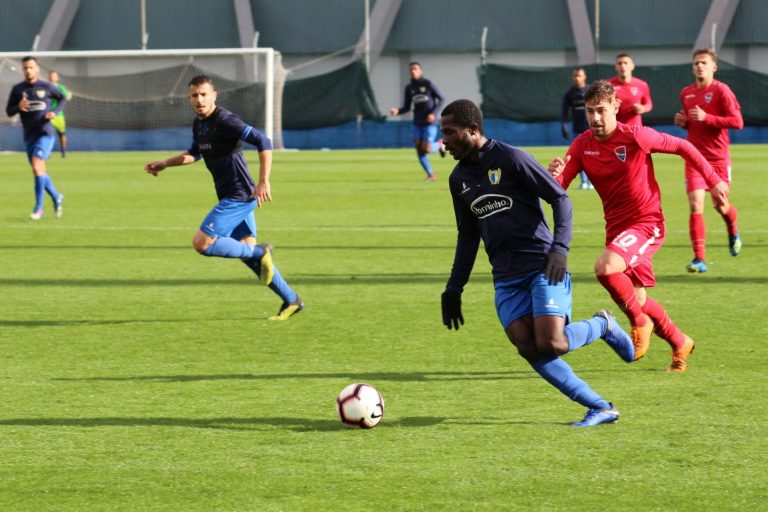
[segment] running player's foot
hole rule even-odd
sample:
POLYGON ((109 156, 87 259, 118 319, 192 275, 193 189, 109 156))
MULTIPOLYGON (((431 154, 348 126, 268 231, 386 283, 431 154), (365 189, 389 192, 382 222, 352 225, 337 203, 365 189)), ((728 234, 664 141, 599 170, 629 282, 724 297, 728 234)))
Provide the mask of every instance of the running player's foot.
POLYGON ((588 190, 590 186, 590 184, 586 182, 579 183, 578 190, 588 190))
POLYGON ((592 182, 588 183, 587 188, 590 190, 594 190, 595 187, 590 183, 592 182))
POLYGON ((632 326, 631 333, 632 341, 634 348, 634 362, 645 356, 649 348, 651 336, 653 332, 654 325, 650 318, 646 315, 642 315, 647 319, 643 326, 632 326))
POLYGON ((286 320, 295 314, 303 310, 304 308, 304 303, 297 294, 296 300, 293 302, 284 302, 281 307, 279 311, 276 315, 269 317, 269 320, 286 320))
POLYGON ((62 149, 61 152, 61 156, 62 158, 66 158, 66 151, 62 149))
POLYGON ((592 316, 605 318, 608 323, 606 330, 602 337, 606 342, 619 356, 623 360, 628 363, 634 361, 634 346, 631 338, 618 324, 614 315, 610 312, 604 309, 597 312, 592 316))
POLYGON ((612 403, 610 409, 589 409, 582 421, 571 423, 572 427, 589 427, 616 422, 619 418, 619 412, 612 403))
POLYGON ((30 215, 30 219, 35 221, 40 220, 43 216, 43 209, 33 211, 30 215))
POLYGON ((445 158, 447 151, 444 144, 442 138, 437 141, 439 145, 439 153, 441 157, 441 158, 445 158))
POLYGON ((741 238, 739 232, 737 232, 733 235, 729 235, 729 248, 731 255, 735 257, 739 255, 742 249, 742 243, 741 238))
POLYGON ((272 246, 268 244, 259 244, 258 246, 263 250, 263 254, 260 260, 260 274, 259 276, 262 283, 266 286, 272 283, 275 271, 274 264, 272 258, 272 246))
POLYGON ((437 178, 436 174, 433 173, 433 174, 427 176, 424 181, 427 182, 432 182, 437 180, 437 178))
POLYGON ((63 205, 64 195, 62 194, 57 197, 57 198, 55 202, 55 218, 59 218, 62 216, 63 212, 63 205))
POLYGON ((695 342, 689 336, 685 335, 685 341, 682 347, 678 350, 673 350, 672 355, 672 362, 667 371, 681 373, 686 371, 687 367, 687 358, 695 350, 695 342))
POLYGON ((686 267, 687 271, 690 273, 703 273, 707 271, 708 267, 704 261, 698 258, 694 258, 686 267))

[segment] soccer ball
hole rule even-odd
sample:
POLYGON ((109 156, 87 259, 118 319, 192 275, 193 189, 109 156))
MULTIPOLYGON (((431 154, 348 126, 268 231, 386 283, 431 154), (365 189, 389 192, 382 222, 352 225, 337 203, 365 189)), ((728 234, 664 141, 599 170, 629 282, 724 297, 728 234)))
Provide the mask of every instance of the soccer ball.
POLYGON ((369 429, 374 427, 381 421, 384 411, 384 401, 380 394, 373 386, 363 383, 355 383, 347 386, 339 393, 336 403, 337 409, 341 422, 345 425, 351 428, 358 428, 369 429))

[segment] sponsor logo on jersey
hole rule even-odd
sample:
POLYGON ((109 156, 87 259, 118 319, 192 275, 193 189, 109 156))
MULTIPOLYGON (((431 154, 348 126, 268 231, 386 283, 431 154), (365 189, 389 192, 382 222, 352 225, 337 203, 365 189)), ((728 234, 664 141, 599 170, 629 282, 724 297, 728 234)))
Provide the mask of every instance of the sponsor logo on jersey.
POLYGON ((507 196, 496 194, 486 194, 479 197, 472 202, 470 206, 471 210, 481 219, 493 215, 502 211, 511 209, 513 202, 512 198, 507 196))
POLYGON ((489 181, 491 185, 497 185, 500 183, 501 175, 501 169, 493 169, 489 170, 487 174, 488 174, 489 181))
POLYGON ((624 146, 621 146, 614 148, 614 152, 619 160, 622 162, 625 162, 627 154, 626 151, 626 147, 624 146))
POLYGON ((583 153, 584 155, 589 156, 599 156, 600 154, 600 152, 596 150, 585 150, 583 153))
POLYGON ((690 99, 695 97, 696 95, 692 93, 691 94, 687 94, 685 97, 685 99, 690 99))
POLYGON ((204 150, 211 150, 213 149, 213 145, 210 143, 201 143, 197 145, 201 151, 204 150))
POLYGON ((32 112, 43 111, 47 110, 47 105, 45 101, 31 100, 28 107, 28 112, 32 112))
POLYGON ((425 94, 418 94, 413 96, 412 100, 413 104, 419 104, 424 103, 429 101, 429 97, 425 94))
POLYGON ((713 98, 713 94, 711 93, 706 93, 705 96, 705 100, 707 104, 711 103, 711 102, 713 98))

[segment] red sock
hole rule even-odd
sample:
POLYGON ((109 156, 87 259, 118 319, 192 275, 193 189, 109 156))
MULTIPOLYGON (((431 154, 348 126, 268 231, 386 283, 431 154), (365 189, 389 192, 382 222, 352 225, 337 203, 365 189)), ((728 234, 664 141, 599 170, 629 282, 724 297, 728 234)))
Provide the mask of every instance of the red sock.
POLYGON ((644 313, 648 315, 654 323, 654 333, 661 338, 668 342, 673 349, 678 349, 682 347, 685 341, 684 335, 676 325, 671 320, 662 306, 650 297, 646 297, 646 301, 642 308, 644 313))
POLYGON ((705 246, 706 230, 703 213, 691 213, 689 217, 689 233, 695 257, 705 262, 705 246))
POLYGON ((605 275, 597 275, 598 280, 609 293, 613 300, 629 319, 632 326, 641 326, 645 325, 646 320, 641 306, 636 297, 634 286, 630 278, 625 273, 614 273, 605 275))
POLYGON ((726 224, 729 235, 734 235, 738 232, 737 221, 737 212, 735 206, 731 204, 728 210, 725 214, 721 214, 726 224))

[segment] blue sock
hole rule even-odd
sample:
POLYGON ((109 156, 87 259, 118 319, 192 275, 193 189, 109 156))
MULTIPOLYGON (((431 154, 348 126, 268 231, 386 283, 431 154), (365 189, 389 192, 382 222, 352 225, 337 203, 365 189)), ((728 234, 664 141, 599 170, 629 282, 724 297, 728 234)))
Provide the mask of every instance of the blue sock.
POLYGON ((54 203, 54 207, 59 194, 54 185, 52 180, 49 175, 45 175, 45 180, 44 184, 45 190, 50 196, 54 203))
POLYGON ((438 151, 440 147, 441 144, 437 141, 434 141, 430 143, 430 153, 434 153, 438 151))
POLYGON ((35 203, 34 211, 42 210, 43 206, 43 201, 45 188, 46 174, 41 176, 35 176, 34 179, 35 203))
POLYGON ((202 254, 206 256, 212 256, 230 258, 252 258, 254 252, 254 248, 247 244, 228 237, 218 237, 213 244, 209 245, 202 254))
MULTIPOLYGON (((268 287, 280 297, 285 302, 292 302, 296 301, 298 297, 295 291, 291 289, 280 273, 277 267, 274 265, 274 276, 272 281, 268 287)), ((256 275, 260 277, 260 265, 259 260, 255 258, 245 259, 243 261, 256 275)))
POLYGON ((602 317, 594 317, 590 319, 571 323, 566 326, 564 330, 569 342, 569 352, 586 345, 590 344, 603 335, 608 325, 608 321, 602 317))
POLYGON ((429 177, 433 174, 433 173, 429 159, 428 154, 424 153, 417 153, 419 161, 421 165, 429 177))
POLYGON ((532 366, 534 370, 540 374, 544 379, 571 399, 584 406, 591 409, 610 409, 611 405, 590 388, 588 384, 575 375, 572 369, 566 362, 559 358, 555 357, 547 357, 542 359, 532 366))
POLYGON ((590 183, 590 182, 585 171, 580 171, 580 176, 582 183, 590 183))

